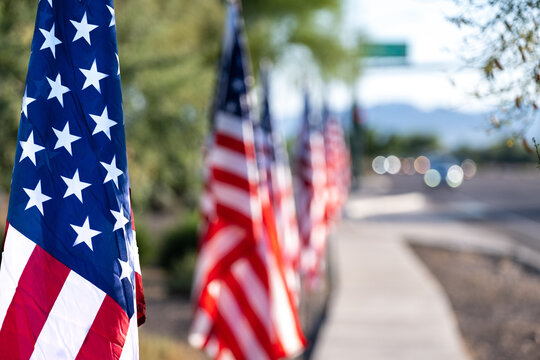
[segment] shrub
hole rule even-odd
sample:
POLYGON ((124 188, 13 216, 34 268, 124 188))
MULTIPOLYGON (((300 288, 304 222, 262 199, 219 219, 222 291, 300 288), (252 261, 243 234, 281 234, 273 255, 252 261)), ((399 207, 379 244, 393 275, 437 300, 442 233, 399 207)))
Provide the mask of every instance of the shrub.
POLYGON ((184 258, 186 254, 196 252, 198 241, 198 228, 199 218, 198 213, 194 212, 184 217, 184 218, 180 225, 170 231, 163 237, 159 260, 160 265, 167 269, 171 269, 180 260, 184 258))
POLYGON ((191 294, 192 285, 196 260, 196 251, 192 250, 184 254, 182 258, 174 262, 173 265, 168 274, 167 284, 170 293, 188 296, 191 294))

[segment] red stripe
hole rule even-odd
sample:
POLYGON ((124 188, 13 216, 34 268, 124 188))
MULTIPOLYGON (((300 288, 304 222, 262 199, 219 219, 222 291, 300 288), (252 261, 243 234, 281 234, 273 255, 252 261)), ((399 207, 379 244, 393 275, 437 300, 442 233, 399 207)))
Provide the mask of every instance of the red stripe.
POLYGON ((144 324, 146 320, 146 303, 143 289, 142 278, 141 274, 135 272, 136 295, 137 314, 137 318, 138 326, 140 326, 144 324))
MULTIPOLYGON (((255 159, 256 158, 255 151, 253 143, 247 143, 221 133, 217 133, 216 136, 216 143, 215 141, 216 146, 221 146, 233 151, 243 154, 247 157, 255 159)), ((216 148, 214 148, 213 151, 220 151, 216 148)))
POLYGON ((108 360, 116 360, 120 358, 125 341, 129 326, 129 319, 125 311, 107 294, 82 345, 76 358, 77 360, 94 359, 99 353, 99 359, 108 360))
MULTIPOLYGON (((279 351, 278 347, 272 345, 271 337, 271 322, 266 326, 252 308, 242 288, 234 276, 228 276, 225 281, 242 313, 248 322, 254 336, 263 350, 267 353, 269 358, 280 358, 286 355, 279 351)), ((267 309, 269 318, 271 313, 271 309, 267 309)), ((267 292, 264 297, 269 299, 269 295, 267 292)))
POLYGON ((9 307, 2 327, 0 331, 0 345, 1 353, 0 357, 4 360, 17 359, 17 360, 28 359, 32 355, 36 341, 61 290, 70 272, 69 268, 57 260, 40 247, 36 245, 21 276, 13 299, 9 307))
POLYGON ((216 314, 214 325, 216 337, 220 339, 224 347, 231 351, 235 359, 244 359, 248 358, 249 354, 244 354, 240 347, 236 338, 223 317, 218 310, 216 314))
POLYGON ((244 177, 239 176, 225 170, 215 167, 212 170, 213 180, 224 183, 238 188, 246 191, 250 191, 250 188, 253 187, 250 182, 250 179, 247 179, 244 177))

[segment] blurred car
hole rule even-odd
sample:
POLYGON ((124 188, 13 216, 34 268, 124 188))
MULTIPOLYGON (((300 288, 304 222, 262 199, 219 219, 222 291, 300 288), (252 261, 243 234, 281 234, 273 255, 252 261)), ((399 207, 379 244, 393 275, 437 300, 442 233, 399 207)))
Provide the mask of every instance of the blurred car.
POLYGON ((438 155, 429 156, 430 164, 430 168, 424 175, 424 181, 427 186, 434 188, 445 186, 456 188, 462 184, 464 178, 464 174, 463 170, 456 159, 450 156, 438 155))

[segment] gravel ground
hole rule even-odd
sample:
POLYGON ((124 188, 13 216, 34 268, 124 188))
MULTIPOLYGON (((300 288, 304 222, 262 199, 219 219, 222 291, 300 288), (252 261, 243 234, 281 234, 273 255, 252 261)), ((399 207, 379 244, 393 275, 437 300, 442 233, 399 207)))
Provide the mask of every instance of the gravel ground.
POLYGON ((474 360, 540 360, 540 272, 524 268, 510 259, 491 257, 477 254, 414 246, 415 252, 425 263, 446 291, 455 313, 465 342, 474 360))

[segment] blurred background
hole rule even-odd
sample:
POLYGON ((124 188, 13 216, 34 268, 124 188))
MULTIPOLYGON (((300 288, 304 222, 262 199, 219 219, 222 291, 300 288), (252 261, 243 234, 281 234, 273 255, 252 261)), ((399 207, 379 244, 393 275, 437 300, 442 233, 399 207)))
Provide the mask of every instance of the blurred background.
MULTIPOLYGON (((540 80, 538 48, 539 10, 529 1, 390 0, 380 1, 344 0, 252 0, 242 3, 257 91, 259 63, 264 60, 274 64, 271 79, 271 109, 291 149, 301 125, 304 89, 309 88, 319 109, 325 104, 339 117, 350 141, 355 179, 353 199, 345 214, 348 219, 369 224, 406 224, 417 241, 418 228, 433 239, 458 229, 447 224, 463 224, 504 234, 508 243, 522 246, 533 253, 540 250, 539 158, 533 137, 539 133, 536 99, 540 80)), ((137 233, 149 306, 148 323, 142 330, 142 359, 185 359, 203 356, 188 348, 185 342, 190 314, 189 295, 197 245, 198 202, 202 181, 202 151, 212 105, 225 10, 224 2, 217 0, 115 0, 130 175, 137 233)), ((36 0, 1 0, 0 11, 0 219, 5 219, 17 136, 18 124, 36 12, 36 0)), ((501 281, 504 292, 521 291, 509 318, 519 319, 526 313, 533 314, 531 322, 517 326, 506 318, 502 320, 514 334, 508 349, 538 356, 540 340, 540 296, 537 290, 503 287, 521 276, 540 286, 530 261, 526 271, 514 263, 502 265, 500 259, 515 256, 501 251, 496 258, 471 260, 454 254, 421 248, 417 252, 442 279, 460 261, 491 264, 496 269, 480 276, 479 282, 501 281), (503 277, 488 277, 502 270, 503 277)), ((505 334, 502 324, 479 348, 474 328, 464 336, 477 359, 495 359, 485 343, 497 344, 505 334)), ((450 292, 451 301, 488 301, 474 297, 455 300, 450 292)))

